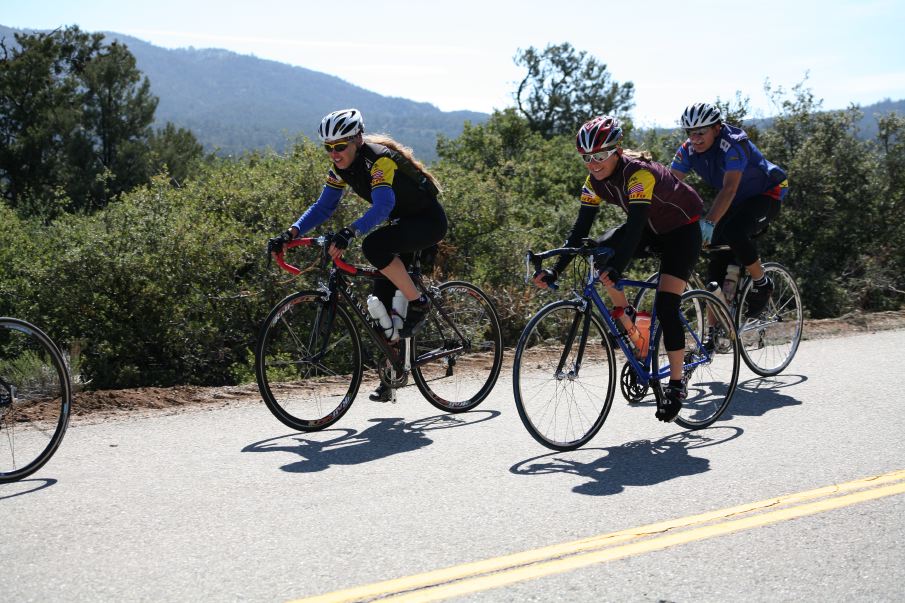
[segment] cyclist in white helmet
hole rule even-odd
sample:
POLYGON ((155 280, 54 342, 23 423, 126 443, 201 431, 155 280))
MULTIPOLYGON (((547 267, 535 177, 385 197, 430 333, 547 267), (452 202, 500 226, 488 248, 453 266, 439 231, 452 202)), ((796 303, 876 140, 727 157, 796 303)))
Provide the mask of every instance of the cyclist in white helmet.
POLYGON ((684 110, 681 121, 688 138, 678 149, 670 167, 672 173, 682 181, 692 170, 711 186, 718 191, 708 212, 701 224, 704 245, 728 244, 732 251, 724 253, 712 253, 708 269, 708 281, 723 283, 729 263, 736 262, 745 267, 754 282, 747 309, 748 316, 754 316, 760 313, 766 305, 773 290, 773 284, 765 274, 753 237, 763 231, 779 212, 782 200, 788 191, 787 175, 785 171, 765 159, 743 130, 723 122, 720 109, 708 103, 694 103, 684 110))
MULTIPOLYGON (((437 180, 412 154, 411 150, 386 135, 364 135, 364 123, 360 112, 354 108, 331 112, 322 119, 318 132, 332 163, 320 196, 287 231, 268 242, 268 252, 279 251, 285 243, 312 230, 332 216, 348 187, 372 205, 363 215, 336 233, 327 252, 334 258, 340 258, 353 239, 362 237, 362 253, 389 281, 375 281, 374 293, 389 309, 396 289, 400 290, 409 302, 406 317, 400 332, 400 337, 410 337, 422 327, 427 317, 430 302, 416 288, 407 270, 415 252, 435 246, 447 233, 447 217, 437 198, 440 190, 437 180)), ((391 392, 382 385, 369 397, 373 400, 388 401, 391 392)))

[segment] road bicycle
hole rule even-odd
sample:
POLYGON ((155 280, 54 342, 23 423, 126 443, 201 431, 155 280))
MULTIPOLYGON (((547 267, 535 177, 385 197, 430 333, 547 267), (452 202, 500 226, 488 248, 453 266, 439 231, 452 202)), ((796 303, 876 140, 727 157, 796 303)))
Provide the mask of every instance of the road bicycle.
MULTIPOLYGON (((586 240, 581 247, 559 248, 536 254, 529 251, 526 257, 526 279, 540 270, 544 259, 561 255, 577 255, 586 266, 584 288, 571 299, 555 301, 542 307, 527 323, 516 346, 513 370, 513 389, 518 412, 529 433, 541 444, 555 450, 571 450, 582 446, 594 437, 606 420, 614 397, 616 382, 620 382, 624 392, 637 393, 651 388, 658 402, 662 400, 664 384, 669 378, 669 365, 665 350, 661 345, 662 331, 655 309, 651 312, 650 333, 647 350, 635 350, 596 289, 598 281, 595 262, 600 264, 614 251, 609 248, 592 246, 594 241, 586 240), (619 375, 616 369, 616 345, 626 360, 619 375)), ((737 337, 726 307, 713 293, 695 289, 682 294, 679 313, 685 334, 684 376, 689 393, 675 422, 688 429, 701 429, 714 423, 727 408, 737 385, 740 363, 737 337), (712 329, 708 319, 711 314, 718 329, 712 329)), ((637 287, 653 290, 657 284, 620 278, 616 288, 637 287)))
POLYGON ((436 286, 426 286, 421 274, 420 253, 416 253, 410 273, 415 284, 432 302, 427 321, 415 336, 391 342, 354 293, 354 280, 386 279, 378 270, 334 260, 328 271, 330 235, 313 238, 301 238, 290 242, 275 257, 280 268, 297 275, 301 269, 284 261, 285 249, 320 246, 319 273, 324 278, 316 289, 300 291, 284 298, 272 310, 261 327, 255 352, 256 376, 260 392, 270 411, 287 426, 300 431, 317 431, 332 425, 347 412, 358 392, 364 371, 362 339, 359 330, 368 336, 379 352, 378 372, 381 383, 390 388, 395 402, 396 389, 406 385, 410 374, 420 392, 433 406, 455 414, 473 409, 489 395, 499 375, 504 355, 498 314, 490 298, 479 287, 464 281, 449 281, 436 286))
POLYGON ((71 388, 68 370, 60 350, 44 332, 26 321, 8 317, 0 317, 0 483, 16 481, 32 474, 43 466, 57 450, 67 429, 71 406, 71 388))
MULTIPOLYGON (((799 288, 791 274, 782 264, 775 262, 764 262, 763 267, 765 273, 773 282, 774 290, 768 303, 759 314, 748 316, 748 301, 753 285, 750 275, 743 271, 732 295, 726 301, 741 343, 740 350, 745 364, 756 374, 763 376, 773 376, 784 370, 792 362, 801 341, 803 329, 803 310, 799 288)), ((700 275, 694 272, 689 280, 689 287, 712 290, 717 289, 704 282, 700 275)), ((650 301, 645 299, 648 289, 640 289, 632 303, 636 308, 646 308, 650 301)), ((730 249, 727 245, 704 247, 703 253, 724 252, 730 249)), ((647 278, 649 282, 656 283, 660 275, 654 274, 647 278)))

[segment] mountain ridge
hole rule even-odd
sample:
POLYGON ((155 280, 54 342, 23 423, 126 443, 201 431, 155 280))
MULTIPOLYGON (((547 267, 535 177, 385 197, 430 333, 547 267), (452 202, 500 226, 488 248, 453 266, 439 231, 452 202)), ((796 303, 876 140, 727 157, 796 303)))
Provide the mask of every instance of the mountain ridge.
MULTIPOLYGON (((416 156, 427 162, 436 160, 436 136, 458 137, 466 121, 481 123, 489 118, 488 114, 471 111, 444 112, 432 104, 378 94, 325 73, 223 49, 194 47, 167 49, 128 35, 104 31, 105 42, 120 41, 135 56, 137 67, 150 81, 152 93, 159 98, 154 125, 160 127, 168 121, 191 130, 208 151, 229 155, 270 148, 282 153, 300 134, 316 140, 316 129, 323 115, 337 109, 355 107, 362 111, 367 131, 389 134, 415 151, 416 156)), ((0 36, 10 47, 16 33, 32 33, 36 30, 20 30, 0 25, 0 36)))

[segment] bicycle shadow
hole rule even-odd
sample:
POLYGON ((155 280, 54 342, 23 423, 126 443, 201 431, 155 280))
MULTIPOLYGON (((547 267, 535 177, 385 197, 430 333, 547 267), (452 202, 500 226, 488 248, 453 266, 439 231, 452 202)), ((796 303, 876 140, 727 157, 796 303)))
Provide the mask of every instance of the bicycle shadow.
POLYGON ((720 444, 739 437, 744 430, 736 427, 721 426, 697 431, 689 431, 671 435, 655 441, 639 440, 612 447, 582 449, 565 453, 553 453, 527 459, 511 467, 510 471, 518 475, 539 475, 551 473, 564 473, 578 476, 588 480, 572 488, 572 492, 592 496, 607 496, 621 493, 629 486, 649 486, 680 477, 704 473, 710 469, 710 461, 705 458, 692 456, 690 450, 720 444), (598 457, 584 463, 575 458, 588 455, 598 457), (536 462, 549 457, 549 462, 536 462), (606 454, 598 456, 601 451, 606 454), (569 458, 561 455, 568 454, 569 458))
POLYGON ((298 455, 301 459, 279 467, 284 471, 292 473, 313 473, 328 470, 331 466, 344 465, 357 465, 420 449, 434 442, 425 434, 430 431, 467 426, 493 419, 500 415, 499 411, 477 410, 461 414, 447 414, 424 418, 407 423, 402 418, 392 417, 369 419, 375 424, 359 432, 353 429, 332 429, 308 433, 294 433, 270 438, 253 443, 243 448, 241 452, 278 452, 298 455))
POLYGON ((31 494, 47 488, 56 484, 58 480, 51 478, 32 478, 30 479, 23 479, 5 484, 0 484, 0 501, 28 494, 31 494), (19 491, 24 484, 29 489, 19 491), (29 484, 29 482, 39 482, 36 484, 29 484))
POLYGON ((789 374, 781 374, 770 377, 756 377, 739 382, 731 402, 720 420, 726 420, 736 416, 762 416, 770 411, 788 407, 801 405, 802 401, 779 391, 805 382, 809 379, 805 375, 789 374))
MULTIPOLYGON (((780 390, 802 384, 808 380, 807 376, 795 374, 782 374, 770 377, 755 377, 738 383, 735 391, 728 407, 718 421, 725 421, 736 416, 762 416, 769 411, 792 406, 801 405, 801 401, 791 396, 781 393, 780 390)), ((628 403, 631 408, 656 408, 656 403, 652 393, 648 393, 642 400, 628 403)), ((689 387, 689 396, 693 397, 693 391, 689 387)))

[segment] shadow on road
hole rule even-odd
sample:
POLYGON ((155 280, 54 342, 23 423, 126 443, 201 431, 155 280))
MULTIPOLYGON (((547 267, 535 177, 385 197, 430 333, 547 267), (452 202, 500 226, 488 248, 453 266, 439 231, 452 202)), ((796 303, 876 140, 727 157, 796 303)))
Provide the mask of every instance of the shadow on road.
POLYGON ((582 477, 588 480, 572 488, 575 493, 596 496, 611 495, 621 493, 629 486, 648 486, 679 477, 703 473, 709 470, 709 459, 691 456, 691 450, 723 443, 739 437, 744 430, 736 427, 720 426, 702 430, 679 433, 655 441, 639 440, 612 447, 582 449, 564 453, 553 453, 522 461, 509 470, 517 475, 570 474, 582 477))
POLYGON ((425 434, 431 431, 471 425, 492 419, 500 415, 499 411, 479 410, 461 414, 446 414, 420 419, 407 423, 400 418, 376 418, 369 421, 375 424, 359 432, 353 429, 332 429, 309 433, 295 433, 271 438, 250 444, 243 448, 241 452, 279 452, 297 455, 302 459, 280 467, 284 471, 298 473, 309 473, 323 471, 334 465, 356 465, 423 448, 434 441, 425 434))
POLYGON ((49 478, 41 479, 24 479, 10 483, 0 484, 0 500, 8 499, 36 492, 56 484, 58 480, 49 478))
MULTIPOLYGON (((806 376, 794 374, 781 374, 773 377, 755 377, 738 383, 729 406, 719 420, 723 423, 735 416, 762 416, 769 411, 802 404, 795 398, 780 391, 801 384, 808 380, 806 376)), ((648 407, 653 410, 657 406, 652 394, 648 394, 640 401, 629 404, 633 408, 641 408, 648 407)))
POLYGON ((757 377, 739 382, 731 403, 720 420, 725 421, 737 416, 762 416, 772 410, 787 407, 801 405, 799 400, 780 391, 801 384, 809 380, 804 375, 786 374, 781 374, 773 377, 757 377))

